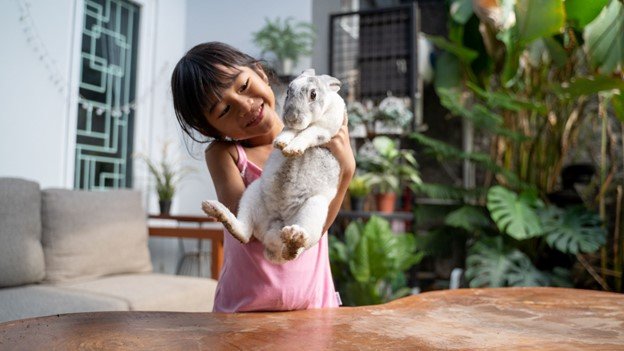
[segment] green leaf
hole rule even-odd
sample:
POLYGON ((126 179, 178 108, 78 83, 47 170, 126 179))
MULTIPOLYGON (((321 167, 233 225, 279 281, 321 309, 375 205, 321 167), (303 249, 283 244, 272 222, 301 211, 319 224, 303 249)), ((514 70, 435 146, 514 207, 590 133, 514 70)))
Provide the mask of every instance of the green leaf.
POLYGON ((454 20, 460 24, 465 25, 473 14, 472 0, 451 0, 450 6, 450 12, 451 16, 454 20))
POLYGON ((585 48, 590 58, 590 63, 602 74, 610 74, 614 72, 621 72, 624 61, 624 5, 621 1, 615 0, 611 0, 610 4, 602 9, 602 12, 590 23, 586 27, 584 32, 585 48))
POLYGON ((536 39, 544 37, 549 37, 555 34, 561 33, 564 27, 565 15, 563 1, 559 0, 518 0, 516 6, 516 11, 519 45, 521 46, 529 43, 536 39))
POLYGON ((580 30, 597 17, 603 8, 608 4, 610 0, 565 0, 564 4, 566 12, 567 20, 572 26, 580 30))
POLYGON ((433 83, 436 89, 443 88, 457 88, 461 85, 462 75, 459 60, 456 56, 447 52, 442 52, 435 62, 435 74, 433 83))
POLYGON ((481 209, 475 206, 466 205, 450 213, 445 217, 445 224, 457 228, 462 228, 470 232, 474 232, 482 228, 490 226, 490 219, 485 215, 481 209))
POLYGON ((329 236, 329 249, 330 247, 329 254, 331 261, 337 261, 343 263, 348 262, 348 251, 346 245, 337 239, 333 236, 329 236))
POLYGON ((562 84, 559 86, 552 86, 553 90, 563 97, 573 98, 577 98, 581 96, 587 96, 596 94, 601 92, 618 91, 622 94, 624 94, 624 81, 621 79, 608 77, 601 75, 581 77, 572 80, 571 82, 562 84))
POLYGON ((557 67, 563 67, 568 61, 568 56, 565 50, 561 45, 561 44, 551 37, 546 37, 541 39, 545 47, 548 54, 553 61, 557 67))
POLYGON ((487 207, 490 212, 492 218, 500 230, 514 238, 520 240, 538 236, 542 234, 542 230, 539 219, 532 206, 536 204, 530 202, 526 196, 518 196, 517 194, 501 186, 495 186, 489 189, 487 200, 487 207))
POLYGON ((347 249, 348 253, 352 253, 356 250, 356 246, 357 246, 361 239, 361 233, 363 226, 360 220, 356 221, 350 222, 345 231, 344 236, 347 249))
POLYGON ((556 267, 550 272, 546 272, 550 280, 552 286, 559 287, 569 288, 573 288, 574 286, 572 279, 570 270, 562 267, 556 267))
POLYGON ((352 260, 349 261, 349 265, 350 271, 352 275, 356 281, 362 283, 366 283, 371 280, 371 276, 368 253, 369 251, 367 238, 365 236, 361 236, 359 241, 355 247, 353 254, 352 260))
POLYGON ((469 286, 474 288, 485 287, 522 286, 549 285, 549 277, 535 268, 528 257, 520 251, 505 244, 501 236, 493 238, 484 238, 477 241, 468 251, 466 277, 469 282, 469 286))
POLYGON ((478 52, 455 43, 453 43, 440 36, 425 35, 433 44, 439 48, 448 52, 454 55, 466 63, 470 63, 471 62, 478 57, 478 52))
POLYGON ((591 253, 595 252, 606 243, 606 231, 602 228, 600 218, 597 214, 589 212, 582 206, 573 207, 569 209, 564 210, 555 206, 548 206, 545 211, 540 212, 545 234, 545 241, 552 247, 564 253, 574 254, 581 253, 591 253))

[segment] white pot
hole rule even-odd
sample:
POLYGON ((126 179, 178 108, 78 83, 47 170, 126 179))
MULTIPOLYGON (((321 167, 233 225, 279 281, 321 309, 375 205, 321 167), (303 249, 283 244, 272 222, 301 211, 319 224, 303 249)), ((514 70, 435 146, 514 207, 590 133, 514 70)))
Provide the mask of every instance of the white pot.
POLYGON ((285 58, 281 63, 281 74, 284 75, 292 75, 292 74, 294 67, 294 62, 293 60, 289 58, 285 58))

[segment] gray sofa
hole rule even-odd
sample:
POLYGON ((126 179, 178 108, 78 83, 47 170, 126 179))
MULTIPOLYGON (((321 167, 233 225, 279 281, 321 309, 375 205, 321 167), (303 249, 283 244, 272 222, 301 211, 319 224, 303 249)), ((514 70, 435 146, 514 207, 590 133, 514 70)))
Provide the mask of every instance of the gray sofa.
POLYGON ((144 311, 211 311, 216 287, 216 280, 153 273, 148 246, 146 214, 141 205, 140 193, 129 190, 97 192, 56 189, 41 189, 37 183, 22 179, 0 177, 0 322, 39 316, 78 312, 139 310, 144 311))

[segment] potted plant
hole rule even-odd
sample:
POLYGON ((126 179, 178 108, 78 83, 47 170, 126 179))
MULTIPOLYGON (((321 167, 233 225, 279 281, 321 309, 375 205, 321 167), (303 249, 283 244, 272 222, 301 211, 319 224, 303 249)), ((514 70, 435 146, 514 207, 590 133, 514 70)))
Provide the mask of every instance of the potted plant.
POLYGON ((369 186, 374 187, 376 194, 377 210, 381 212, 390 213, 394 211, 397 193, 401 191, 404 182, 408 182, 414 184, 420 184, 421 180, 419 175, 417 163, 412 150, 400 150, 397 142, 389 137, 383 136, 373 138, 372 143, 374 150, 373 154, 361 156, 358 166, 368 171, 362 176, 369 186))
POLYGON ((364 211, 364 204, 367 196, 370 192, 370 187, 366 180, 366 178, 362 176, 354 176, 351 181, 348 188, 350 196, 351 209, 355 211, 364 211))
POLYGON ((170 160, 169 150, 170 142, 163 143, 162 152, 162 157, 160 162, 153 161, 151 158, 144 154, 138 154, 137 157, 144 161, 148 168, 149 172, 156 181, 156 191, 158 195, 160 213, 164 215, 168 215, 171 207, 172 200, 175 194, 176 188, 180 180, 193 169, 189 167, 178 167, 176 162, 170 160))
POLYGON ((271 53, 276 61, 278 73, 282 75, 291 75, 294 67, 302 55, 308 55, 312 53, 312 48, 316 37, 313 25, 302 21, 295 22, 293 18, 289 17, 284 20, 278 17, 273 20, 265 18, 266 24, 258 31, 253 33, 253 42, 262 50, 261 55, 271 53))
POLYGON ((382 100, 376 108, 374 116, 375 122, 375 131, 378 133, 389 133, 402 134, 404 129, 408 127, 413 118, 413 114, 408 105, 408 99, 401 98, 392 96, 388 96, 382 100))
POLYGON ((364 224, 359 220, 350 223, 346 229, 342 241, 332 234, 329 238, 329 251, 332 273, 345 305, 368 305, 384 303, 408 295, 411 291, 407 286, 406 272, 414 265, 420 262, 424 253, 418 249, 416 240, 413 234, 409 233, 398 234, 393 232, 388 221, 378 216, 373 216, 364 224))

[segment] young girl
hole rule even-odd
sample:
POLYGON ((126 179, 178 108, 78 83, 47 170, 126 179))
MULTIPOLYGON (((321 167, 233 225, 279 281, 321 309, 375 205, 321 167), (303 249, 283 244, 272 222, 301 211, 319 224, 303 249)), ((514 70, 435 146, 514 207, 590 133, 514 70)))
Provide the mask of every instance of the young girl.
MULTIPOLYGON (((281 132, 283 125, 276 111, 276 101, 267 73, 261 66, 259 61, 223 43, 211 42, 196 46, 186 53, 175 67, 171 83, 174 106, 177 118, 183 130, 196 141, 203 141, 195 137, 197 132, 211 142, 205 152, 206 162, 220 201, 236 214, 238 203, 246 187, 261 175, 262 167, 273 149, 273 140, 281 132)), ((319 243, 304 252, 297 259, 278 265, 264 259, 262 244, 257 240, 242 245, 226 231, 224 237, 224 261, 217 287, 214 305, 214 312, 273 311, 306 309, 339 306, 339 301, 334 289, 329 263, 327 234, 323 236, 319 243)), ((329 206, 328 217, 323 230, 324 234, 335 219, 355 170, 355 162, 349 139, 346 120, 341 130, 326 146, 341 164, 341 178, 337 194, 329 206)))

